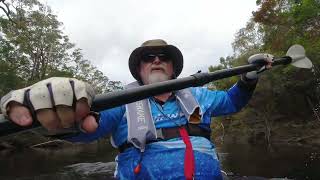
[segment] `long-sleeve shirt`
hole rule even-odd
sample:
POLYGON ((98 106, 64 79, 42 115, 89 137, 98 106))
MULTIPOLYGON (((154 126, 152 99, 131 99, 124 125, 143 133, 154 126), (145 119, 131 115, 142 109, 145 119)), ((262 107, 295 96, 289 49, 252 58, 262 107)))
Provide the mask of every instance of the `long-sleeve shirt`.
MULTIPOLYGON (((124 152, 119 154, 116 159, 117 165, 117 169, 115 173, 116 177, 122 179, 139 179, 139 177, 143 179, 162 179, 184 179, 183 162, 184 164, 184 151, 185 145, 180 138, 173 138, 173 139, 151 143, 146 145, 146 150, 142 155, 140 151, 134 147, 126 149, 124 152), (134 174, 133 170, 140 160, 141 155, 142 157, 142 168, 139 174, 134 174)), ((227 91, 213 91, 203 87, 195 87, 191 88, 191 92, 200 105, 201 120, 199 126, 210 131, 210 125, 213 117, 223 115, 234 113, 238 111, 247 104, 252 95, 255 85, 248 86, 244 82, 240 81, 227 91)), ((113 142, 115 146, 119 146, 127 142, 128 129, 127 125, 126 110, 125 105, 106 110, 100 112, 99 128, 92 134, 82 133, 67 140, 77 142, 89 142, 108 135, 112 135, 113 142)), ((196 179, 221 179, 220 168, 214 146, 209 140, 203 137, 193 136, 190 139, 193 147, 195 159, 195 175, 196 179)), ((160 105, 151 98, 149 98, 154 123, 156 128, 168 128, 183 125, 189 122, 181 110, 178 103, 175 98, 171 98, 162 105, 160 105)))

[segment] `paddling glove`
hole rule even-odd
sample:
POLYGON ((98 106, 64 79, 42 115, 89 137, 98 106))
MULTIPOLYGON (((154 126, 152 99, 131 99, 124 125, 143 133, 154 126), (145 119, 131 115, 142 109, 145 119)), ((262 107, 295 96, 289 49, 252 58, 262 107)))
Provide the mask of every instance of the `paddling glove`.
POLYGON ((259 77, 259 73, 260 73, 266 70, 266 65, 265 67, 266 62, 271 61, 272 61, 273 57, 273 55, 264 53, 260 54, 255 54, 249 57, 248 59, 248 63, 251 64, 256 64, 261 65, 261 68, 259 70, 255 71, 253 71, 246 73, 242 79, 246 81, 255 80, 259 77))
POLYGON ((9 102, 17 102, 26 106, 33 112, 40 109, 53 108, 57 105, 73 106, 75 101, 85 97, 88 101, 89 106, 91 106, 94 95, 94 91, 92 87, 88 84, 82 81, 72 78, 53 77, 48 79, 44 80, 25 88, 17 90, 13 90, 3 97, 2 96, 0 103, 0 107, 2 112, 6 117, 8 114, 8 110, 7 106, 9 102))

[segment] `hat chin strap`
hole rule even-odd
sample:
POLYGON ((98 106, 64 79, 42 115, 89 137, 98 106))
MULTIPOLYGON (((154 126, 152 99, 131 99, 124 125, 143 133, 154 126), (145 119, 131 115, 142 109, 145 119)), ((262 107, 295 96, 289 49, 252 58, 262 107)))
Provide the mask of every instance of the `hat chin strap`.
POLYGON ((172 79, 177 79, 177 77, 175 73, 176 72, 173 72, 171 80, 172 79))

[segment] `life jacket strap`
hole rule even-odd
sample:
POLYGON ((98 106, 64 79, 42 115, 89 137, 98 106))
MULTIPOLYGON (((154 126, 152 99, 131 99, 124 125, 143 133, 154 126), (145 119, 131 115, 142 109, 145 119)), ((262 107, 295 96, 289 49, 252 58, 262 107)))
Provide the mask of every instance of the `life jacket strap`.
MULTIPOLYGON (((165 141, 170 139, 175 138, 181 137, 179 129, 179 127, 174 127, 170 128, 160 128, 156 130, 157 134, 157 140, 149 141, 146 143, 149 144, 155 142, 161 141, 165 141)), ((199 125, 198 125, 190 123, 180 127, 184 127, 190 136, 198 136, 206 138, 210 141, 211 131, 205 129, 200 127, 199 125)), ((127 149, 134 146, 130 143, 128 143, 126 142, 119 146, 118 147, 119 152, 121 153, 125 151, 127 149)))

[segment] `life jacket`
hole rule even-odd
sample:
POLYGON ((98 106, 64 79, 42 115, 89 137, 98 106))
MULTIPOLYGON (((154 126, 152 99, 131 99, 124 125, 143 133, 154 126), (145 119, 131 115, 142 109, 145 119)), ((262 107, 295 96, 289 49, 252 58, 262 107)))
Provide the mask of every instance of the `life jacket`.
MULTIPOLYGON (((132 144, 137 148, 139 148, 141 152, 144 152, 146 143, 147 142, 156 140, 157 138, 161 138, 161 132, 159 133, 155 127, 154 121, 152 116, 150 103, 148 99, 144 99, 130 104, 126 104, 126 113, 128 128, 128 136, 127 141, 132 144)), ((192 118, 195 112, 201 113, 199 109, 199 104, 195 98, 192 94, 190 88, 185 89, 174 92, 180 107, 183 113, 189 122, 192 118)), ((134 82, 127 85, 126 88, 133 88, 139 86, 138 82, 134 82)), ((200 123, 200 117, 198 120, 199 122, 191 122, 194 123, 200 123)))

